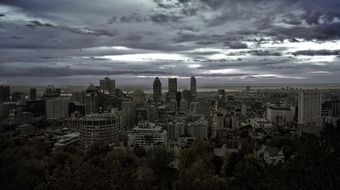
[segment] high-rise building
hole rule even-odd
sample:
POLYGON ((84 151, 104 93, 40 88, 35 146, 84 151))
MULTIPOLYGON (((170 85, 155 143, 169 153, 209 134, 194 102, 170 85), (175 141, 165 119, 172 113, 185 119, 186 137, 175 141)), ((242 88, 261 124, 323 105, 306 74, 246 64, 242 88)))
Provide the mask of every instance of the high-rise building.
POLYGON ((1 85, 0 88, 0 102, 5 102, 10 101, 10 87, 6 85, 1 85))
POLYGON ((190 86, 191 94, 192 98, 190 98, 194 100, 195 99, 197 94, 196 79, 194 76, 192 76, 190 82, 190 86))
POLYGON ((133 102, 134 100, 135 104, 140 105, 144 105, 145 103, 146 98, 145 95, 144 91, 139 89, 136 89, 133 93, 133 102))
POLYGON ((136 107, 134 103, 135 102, 129 101, 125 101, 127 102, 122 102, 122 128, 126 130, 131 129, 134 127, 136 118, 136 107))
POLYGON ((120 122, 119 117, 110 113, 105 113, 101 114, 90 114, 80 119, 80 143, 82 147, 86 149, 87 148, 94 144, 99 143, 107 144, 109 145, 117 142, 118 133, 120 122))
POLYGON ((56 97, 58 98, 50 99, 46 100, 46 118, 49 119, 58 119, 67 118, 69 113, 68 114, 69 108, 69 103, 70 101, 68 97, 56 97))
POLYGON ((321 95, 319 91, 315 91, 305 90, 306 91, 301 91, 299 92, 298 101, 298 123, 304 125, 309 125, 320 126, 321 124, 321 95))
POLYGON ((85 110, 86 114, 97 113, 98 113, 99 109, 98 89, 92 84, 91 84, 86 91, 85 100, 85 110))
POLYGON ((219 107, 223 107, 224 103, 225 103, 226 95, 225 90, 223 89, 219 89, 218 92, 218 97, 217 98, 218 102, 217 100, 218 106, 219 107))
POLYGON ((110 94, 115 95, 115 80, 112 80, 108 77, 104 78, 106 79, 100 80, 100 88, 103 92, 105 94, 110 94))
POLYGON ((35 101, 37 98, 37 89, 35 88, 30 88, 30 97, 29 97, 31 101, 35 101))
POLYGON ((169 100, 174 99, 176 99, 177 91, 177 78, 169 78, 168 81, 168 86, 169 100))
POLYGON ((156 77, 153 83, 153 98, 154 102, 160 102, 162 97, 162 87, 160 79, 157 77, 156 77))

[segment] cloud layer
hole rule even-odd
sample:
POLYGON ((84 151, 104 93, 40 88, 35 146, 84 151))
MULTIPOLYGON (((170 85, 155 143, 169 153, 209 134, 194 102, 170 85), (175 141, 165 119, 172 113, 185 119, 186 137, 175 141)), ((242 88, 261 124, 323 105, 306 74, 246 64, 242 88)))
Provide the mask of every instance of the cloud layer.
POLYGON ((95 2, 88 0, 62 0, 50 2, 43 0, 2 0, 0 6, 0 82, 5 83, 37 84, 42 81, 63 84, 88 84, 106 75, 117 79, 121 85, 133 81, 148 83, 156 76, 166 77, 175 76, 186 80, 190 76, 195 74, 203 84, 215 83, 326 83, 340 81, 340 4, 335 0, 244 0, 237 1, 229 0, 129 0, 124 1, 100 0, 95 2))

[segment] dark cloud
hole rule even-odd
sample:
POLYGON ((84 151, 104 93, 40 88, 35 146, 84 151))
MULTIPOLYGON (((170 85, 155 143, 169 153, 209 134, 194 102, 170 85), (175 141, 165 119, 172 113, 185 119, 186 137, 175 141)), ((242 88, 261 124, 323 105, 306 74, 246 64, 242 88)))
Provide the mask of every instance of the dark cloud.
POLYGON ((193 74, 211 81, 224 79, 242 81, 285 81, 303 78, 308 81, 322 74, 322 81, 334 81, 329 79, 340 74, 339 61, 339 51, 328 44, 340 45, 340 3, 336 0, 254 0, 137 0, 120 1, 104 0, 94 3, 90 0, 60 0, 56 1, 36 0, 1 0, 0 25, 1 29, 0 42, 0 80, 10 80, 24 76, 28 77, 41 76, 53 80, 54 77, 67 77, 93 75, 97 76, 109 74, 116 75, 157 75, 168 76, 170 69, 174 75, 187 77, 193 74), (306 41, 315 45, 310 51, 308 45, 302 46, 306 41), (318 61, 319 56, 325 59, 318 61))
POLYGON ((227 42, 223 44, 226 46, 227 46, 232 49, 244 49, 248 48, 247 44, 240 42, 227 42))
POLYGON ((172 15, 162 14, 156 14, 151 16, 150 15, 151 20, 156 23, 164 23, 173 22, 177 22, 183 17, 179 16, 172 15))
POLYGON ((102 69, 104 70, 94 69, 82 69, 72 68, 71 66, 57 67, 47 67, 39 66, 41 67, 19 68, 21 69, 15 68, 10 68, 12 69, 5 68, 1 69, 0 74, 3 77, 14 77, 18 76, 23 77, 23 76, 28 77, 36 76, 43 77, 62 77, 78 75, 97 75, 104 76, 108 74, 111 75, 121 75, 125 74, 136 75, 165 75, 169 74, 169 73, 161 71, 143 70, 111 70, 102 69))
POLYGON ((324 56, 333 55, 340 55, 340 50, 313 50, 315 51, 311 50, 306 50, 302 51, 298 51, 291 53, 296 56, 299 55, 313 56, 320 55, 324 56))

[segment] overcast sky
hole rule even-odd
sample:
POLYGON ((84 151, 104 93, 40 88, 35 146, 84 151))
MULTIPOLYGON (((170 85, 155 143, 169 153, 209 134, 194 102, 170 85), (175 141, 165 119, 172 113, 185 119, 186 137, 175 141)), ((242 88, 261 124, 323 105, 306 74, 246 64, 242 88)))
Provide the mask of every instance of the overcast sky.
POLYGON ((64 84, 83 85, 94 83, 107 75, 117 80, 117 85, 150 84, 155 76, 161 77, 163 81, 170 76, 176 76, 183 81, 187 81, 189 76, 196 75, 199 84, 240 84, 269 83, 331 83, 340 82, 340 0, 95 0, 0 0, 0 83, 28 85, 64 84))

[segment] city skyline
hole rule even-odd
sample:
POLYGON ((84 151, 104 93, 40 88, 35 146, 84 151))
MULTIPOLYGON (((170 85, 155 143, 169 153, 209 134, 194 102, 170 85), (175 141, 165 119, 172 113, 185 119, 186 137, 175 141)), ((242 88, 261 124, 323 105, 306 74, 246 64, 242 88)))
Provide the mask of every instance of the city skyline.
POLYGON ((0 82, 12 85, 45 85, 49 84, 66 85, 87 85, 93 81, 97 81, 106 75, 121 82, 121 86, 134 84, 139 85, 151 84, 154 78, 158 76, 162 79, 177 77, 180 83, 194 75, 204 85, 283 83, 293 84, 298 83, 338 83, 340 74, 340 41, 339 37, 340 15, 340 4, 333 0, 320 1, 292 0, 257 1, 249 0, 235 2, 218 0, 171 0, 115 1, 103 0, 94 4, 87 0, 45 2, 41 0, 5 0, 0 2, 0 30, 1 34, 0 47, 0 82))

